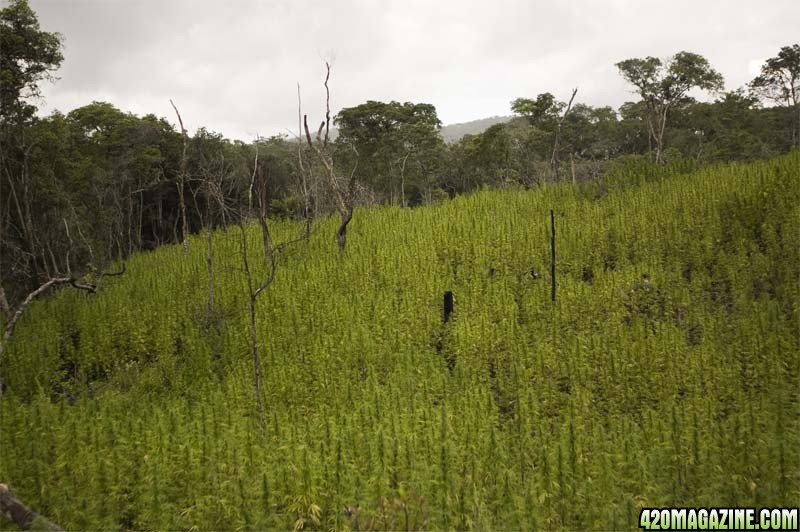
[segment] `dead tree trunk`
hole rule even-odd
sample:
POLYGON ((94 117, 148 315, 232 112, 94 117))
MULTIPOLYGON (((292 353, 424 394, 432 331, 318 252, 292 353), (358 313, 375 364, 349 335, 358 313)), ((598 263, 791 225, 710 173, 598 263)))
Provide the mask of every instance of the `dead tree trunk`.
POLYGON ((555 223, 554 212, 551 208, 550 214, 551 222, 551 298, 552 302, 556 302, 556 242, 555 223))
MULTIPOLYGON (((54 277, 43 283, 37 288, 29 293, 20 303, 13 307, 9 304, 5 291, 0 280, 0 311, 3 315, 4 323, 4 329, 0 338, 0 366, 3 362, 3 355, 14 334, 18 322, 34 300, 51 290, 57 287, 69 284, 75 288, 93 293, 97 292, 97 285, 84 281, 80 277, 71 275, 54 277)), ((102 272, 98 274, 98 278, 105 276, 123 275, 125 268, 124 262, 119 272, 111 273, 102 272)), ((2 396, 3 384, 0 380, 0 397, 2 396)))
MULTIPOLYGON (((259 352, 260 345, 257 324, 257 299, 274 281, 277 267, 276 254, 288 245, 298 241, 308 239, 310 235, 310 226, 306 223, 306 229, 301 236, 293 240, 289 240, 277 245, 273 243, 269 230, 267 214, 267 185, 263 170, 258 164, 258 147, 256 143, 256 152, 252 177, 249 191, 248 206, 251 213, 253 212, 253 193, 257 194, 259 205, 257 216, 262 234, 263 252, 269 271, 268 275, 261 283, 257 285, 250 267, 246 229, 244 216, 239 216, 240 245, 243 268, 246 277, 249 299, 248 303, 249 315, 249 327, 253 367, 254 389, 256 397, 256 407, 259 424, 262 430, 266 430, 261 381, 261 362, 259 352)), ((221 193, 219 197, 221 202, 221 193)))
POLYGON ((0 510, 4 514, 22 530, 27 530, 33 527, 37 530, 44 530, 52 532, 63 532, 62 528, 30 509, 17 498, 10 490, 7 485, 0 483, 0 510))
POLYGON ((301 194, 303 198, 303 204, 305 223, 306 238, 310 237, 311 227, 313 222, 314 214, 312 210, 312 201, 310 188, 308 183, 310 176, 306 169, 303 154, 302 127, 301 97, 300 92, 300 86, 298 82, 297 86, 298 106, 298 131, 297 135, 298 147, 298 164, 301 181, 301 194))
POLYGON ((274 279, 276 264, 273 257, 270 263, 271 269, 268 277, 260 286, 256 287, 253 278, 249 265, 247 239, 243 218, 240 217, 240 240, 243 269, 246 277, 249 297, 249 326, 254 376, 254 389, 256 397, 256 405, 259 424, 263 430, 265 426, 264 409, 261 388, 261 363, 259 353, 259 344, 256 323, 256 304, 258 296, 269 286, 274 279))
POLYGON ((266 175, 263 164, 256 164, 253 175, 255 182, 255 189, 258 201, 258 210, 257 215, 262 236, 265 261, 269 261, 272 250, 272 239, 267 221, 269 201, 268 194, 268 185, 266 175))
POLYGON ((2 360, 2 356, 15 331, 16 326, 19 320, 34 300, 52 288, 66 284, 71 284, 74 288, 85 290, 93 293, 96 292, 97 285, 79 282, 76 278, 70 276, 64 276, 50 279, 28 294, 24 299, 15 309, 11 309, 2 286, 0 286, 0 307, 4 310, 5 326, 0 344, 0 360, 2 360))
POLYGON ((185 191, 185 186, 187 178, 187 169, 188 165, 187 154, 187 132, 182 121, 181 115, 172 100, 170 98, 170 102, 177 116, 181 130, 182 140, 182 151, 177 186, 178 190, 180 214, 181 218, 182 236, 182 241, 184 253, 188 254, 189 250, 188 241, 188 235, 189 231, 186 212, 185 191))
MULTIPOLYGON (((345 183, 343 177, 337 176, 332 155, 329 146, 330 106, 330 94, 328 84, 330 76, 330 64, 326 62, 326 76, 324 84, 326 91, 326 117, 317 130, 315 141, 312 140, 306 116, 304 115, 303 124, 307 143, 316 153, 325 170, 328 184, 333 192, 338 212, 340 216, 340 225, 335 234, 340 252, 345 252, 347 228, 353 217, 355 189, 355 174, 357 166, 357 159, 349 178, 345 183), (324 129, 324 137, 321 135, 324 129)), ((354 151, 358 157, 357 151, 351 146, 354 151)))
POLYGON ((405 191, 405 169, 407 160, 410 154, 410 152, 403 157, 401 167, 401 207, 406 208, 405 191))
POLYGON ((559 177, 560 163, 560 139, 563 123, 571 109, 572 104, 578 90, 576 87, 573 91, 566 109, 562 116, 560 117, 556 127, 553 150, 551 160, 551 165, 555 181, 558 181, 559 177))
POLYGON ((337 238, 337 242, 340 252, 344 252, 346 245, 346 240, 347 226, 352 219, 352 210, 345 213, 340 213, 341 217, 341 222, 336 234, 337 238))

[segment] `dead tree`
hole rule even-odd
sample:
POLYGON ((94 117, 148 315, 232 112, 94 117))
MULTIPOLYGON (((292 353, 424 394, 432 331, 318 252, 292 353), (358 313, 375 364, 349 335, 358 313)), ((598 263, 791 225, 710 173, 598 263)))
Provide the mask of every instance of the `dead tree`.
POLYGON ((215 304, 214 247, 213 230, 217 213, 226 227, 228 208, 225 201, 226 194, 223 185, 230 173, 230 168, 222 156, 201 164, 199 175, 200 186, 192 192, 192 196, 196 211, 200 220, 206 242, 206 254, 205 259, 207 271, 207 295, 205 324, 208 328, 217 320, 215 304), (197 200, 197 196, 201 191, 205 200, 204 210, 199 207, 197 200))
MULTIPOLYGON (((75 276, 69 271, 65 275, 52 277, 26 295, 16 306, 12 307, 0 282, 0 311, 3 317, 4 326, 0 340, 0 366, 3 362, 2 357, 14 334, 17 324, 34 300, 54 289, 66 285, 70 285, 74 288, 96 294, 98 287, 97 283, 88 282, 83 275, 75 276)), ((98 280, 105 276, 111 276, 122 275, 125 270, 124 262, 120 271, 112 273, 100 272, 95 276, 98 280)), ((2 397, 4 385, 0 380, 0 397, 2 397)))
POLYGON ((298 82, 297 86, 298 106, 298 123, 297 138, 298 150, 297 154, 298 160, 298 166, 300 177, 301 193, 303 200, 303 205, 305 222, 306 238, 310 235, 312 223, 313 223, 314 215, 309 181, 311 176, 305 164, 303 153, 302 124, 302 116, 300 86, 298 82))
POLYGON ((404 208, 406 207, 405 192, 405 172, 406 164, 408 157, 412 154, 409 150, 402 159, 400 171, 401 183, 401 201, 400 205, 404 208))
POLYGON ((558 181, 559 177, 560 163, 560 140, 563 123, 571 109, 573 101, 577 93, 578 89, 576 87, 573 91, 565 111, 558 121, 556 127, 553 150, 551 160, 551 165, 555 181, 558 181))
POLYGON ((15 331, 16 326, 19 320, 33 301, 53 288, 69 284, 78 289, 85 290, 92 293, 96 292, 96 285, 81 282, 72 276, 64 276, 52 278, 42 284, 37 288, 29 293, 15 308, 11 308, 7 300, 4 289, 0 285, 0 307, 2 309, 5 325, 2 338, 0 341, 0 356, 1 358, 15 331))
POLYGON ((263 164, 259 163, 258 138, 255 145, 256 150, 253 171, 248 196, 248 206, 252 214, 253 210, 253 197, 255 194, 257 201, 257 217, 262 236, 264 257, 265 261, 269 262, 272 251, 272 239, 267 221, 267 217, 269 213, 269 208, 268 186, 263 164))
POLYGON ((249 326, 254 376, 254 386, 256 397, 256 405, 259 425, 265 429, 264 409, 261 388, 261 363, 259 353, 259 344, 256 323, 256 304, 258 296, 271 284, 274 279, 276 270, 276 262, 271 250, 265 250, 265 254, 268 258, 269 272, 265 280, 256 286, 249 263, 247 237, 244 220, 241 216, 239 225, 241 253, 244 271, 247 283, 249 299, 249 326))
POLYGON ((303 125, 307 143, 314 151, 323 166, 328 184, 334 195, 337 210, 340 216, 340 225, 336 232, 337 241, 340 252, 345 252, 347 228, 352 219, 354 209, 356 186, 355 174, 357 161, 348 179, 337 174, 329 142, 330 118, 330 93, 328 84, 330 76, 330 64, 326 61, 326 76, 324 84, 326 91, 326 111, 325 120, 321 122, 313 141, 308 125, 307 116, 303 115, 303 125))
POLYGON ((187 180, 188 168, 187 150, 188 146, 188 136, 180 114, 177 108, 171 99, 169 100, 176 113, 181 130, 182 140, 182 151, 177 185, 182 228, 182 241, 184 253, 188 254, 189 250, 188 241, 188 232, 189 232, 186 212, 185 191, 185 185, 187 180))
POLYGON ((43 530, 53 532, 63 532, 63 529, 35 512, 29 508, 17 498, 5 484, 0 483, 0 511, 18 526, 21 530, 27 530, 32 528, 36 530, 43 530))
MULTIPOLYGON (((254 386, 258 419, 261 428, 265 429, 264 409, 261 388, 261 362, 259 352, 260 345, 257 324, 257 299, 271 285, 275 278, 277 267, 277 254, 289 245, 310 238, 310 221, 306 221, 305 228, 300 236, 283 242, 279 244, 274 244, 270 233, 267 215, 268 188, 267 177, 258 164, 258 146, 256 142, 256 152, 249 193, 248 205, 250 212, 254 212, 253 205, 253 195, 258 199, 258 207, 255 211, 262 236, 263 255, 269 271, 266 276, 260 283, 255 279, 250 264, 248 245, 244 216, 239 216, 240 246, 243 268, 246 279, 249 299, 248 303, 249 313, 249 326, 254 377, 254 386)), ((308 203, 307 196, 303 202, 308 203)), ((307 211, 306 215, 311 214, 307 211)))

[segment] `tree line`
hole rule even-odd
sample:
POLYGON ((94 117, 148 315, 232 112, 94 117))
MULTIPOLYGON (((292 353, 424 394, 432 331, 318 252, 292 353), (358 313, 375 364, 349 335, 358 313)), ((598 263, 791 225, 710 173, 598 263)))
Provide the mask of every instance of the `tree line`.
MULTIPOLYGON (((610 169, 631 159, 645 159, 661 164, 687 158, 702 163, 771 157, 800 145, 800 45, 785 46, 762 66, 762 73, 746 87, 723 93, 723 77, 700 55, 683 51, 665 60, 651 57, 623 60, 616 65, 638 97, 617 109, 581 104, 579 89, 563 100, 548 92, 511 101, 513 119, 447 145, 440 136, 441 123, 433 104, 369 101, 331 116, 330 109, 319 127, 309 126, 298 105, 298 137, 275 136, 250 142, 231 140, 203 126, 191 134, 184 130, 176 104, 177 128, 164 117, 126 113, 107 102, 93 102, 69 112, 37 117, 35 104, 41 83, 50 80, 63 59, 60 35, 42 30, 26 0, 14 0, 0 12, 1 75, 0 92, 0 284, 4 300, 15 301, 46 281, 69 274, 105 271, 107 264, 132 253, 186 240, 186 235, 247 220, 284 217, 310 220, 334 212, 342 219, 336 235, 341 250, 345 247, 347 226, 357 205, 386 204, 408 207, 432 203, 485 186, 531 186, 562 179, 578 181, 600 177, 610 169), (691 96, 694 89, 713 92, 715 100, 701 103, 691 96)), ((325 89, 332 72, 326 67, 325 89)))

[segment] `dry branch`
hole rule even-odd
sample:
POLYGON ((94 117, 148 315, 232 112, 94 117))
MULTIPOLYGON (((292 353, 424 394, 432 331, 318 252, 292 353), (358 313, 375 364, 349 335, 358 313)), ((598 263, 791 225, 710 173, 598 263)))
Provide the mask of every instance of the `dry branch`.
POLYGON ((63 529, 35 512, 29 508, 17 498, 5 484, 0 483, 0 510, 5 516, 16 524, 21 530, 27 530, 34 526, 38 530, 45 530, 53 532, 63 532, 63 529))
POLYGON ((179 174, 179 178, 177 186, 178 190, 182 225, 182 241, 184 252, 188 254, 189 250, 188 243, 188 226, 186 210, 185 194, 184 189, 187 176, 188 161, 187 156, 187 132, 185 128, 180 114, 177 108, 170 98, 170 103, 175 111, 180 125, 182 137, 182 150, 179 174))
POLYGON ((554 180, 558 180, 559 176, 560 156, 560 139, 563 123, 570 111, 575 97, 579 88, 575 88, 573 91, 565 111, 558 121, 555 134, 554 145, 551 160, 551 165, 554 175, 554 180))
POLYGON ((325 120, 321 124, 316 136, 316 144, 312 139, 308 124, 307 116, 303 115, 303 125, 307 144, 313 149, 324 168, 329 187, 333 191, 340 218, 340 225, 336 232, 337 241, 340 252, 344 252, 346 245, 346 239, 347 227, 353 217, 355 193, 355 171, 358 164, 357 160, 349 179, 346 183, 342 183, 343 178, 336 175, 333 158, 328 144, 330 123, 330 93, 328 84, 330 77, 330 64, 326 61, 326 76, 324 85, 326 90, 326 109, 325 120), (321 133, 324 128, 325 134, 323 139, 321 133))

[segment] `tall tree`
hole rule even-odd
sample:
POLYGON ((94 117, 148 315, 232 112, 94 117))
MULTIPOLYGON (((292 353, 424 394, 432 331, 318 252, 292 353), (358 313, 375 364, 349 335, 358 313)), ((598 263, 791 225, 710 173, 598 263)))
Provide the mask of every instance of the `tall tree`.
POLYGON ((660 59, 652 57, 627 59, 616 64, 622 76, 635 87, 646 107, 646 120, 650 137, 655 145, 655 161, 661 162, 664 151, 664 136, 669 111, 677 105, 689 101, 687 93, 694 88, 712 91, 719 90, 723 87, 723 77, 713 69, 705 58, 697 54, 683 51, 676 54, 665 63, 660 59))
POLYGON ((0 9, 0 194, 7 206, 2 211, 0 222, 0 283, 9 281, 9 270, 19 272, 33 284, 38 283, 47 278, 46 269, 48 259, 36 233, 33 214, 35 210, 31 160, 35 142, 29 126, 35 121, 36 106, 28 102, 40 95, 39 82, 52 78, 52 72, 56 70, 63 59, 61 52, 61 37, 56 33, 42 32, 35 14, 25 0, 12 0, 7 7, 0 9))
POLYGON ((30 120, 37 108, 26 100, 40 96, 39 81, 54 79, 52 74, 60 65, 63 59, 61 36, 57 33, 45 32, 41 30, 36 16, 26 0, 12 0, 6 8, 0 10, 0 88, 0 119, 4 123, 8 121, 19 122, 30 120))
POLYGON ((793 108, 797 121, 792 131, 793 144, 800 146, 800 44, 782 47, 776 57, 767 59, 761 68, 761 74, 751 81, 749 85, 752 91, 760 97, 793 108))
POLYGON ((556 125, 553 147, 553 150, 551 158, 551 165, 555 180, 559 180, 560 154, 560 141, 562 126, 572 107, 572 104, 577 93, 578 89, 574 88, 570 99, 563 114, 559 118, 556 125))
MULTIPOLYGON (((406 206, 406 185, 412 183, 414 187, 426 189, 416 191, 416 200, 430 193, 430 174, 444 147, 439 132, 441 125, 434 106, 425 103, 368 101, 355 107, 342 109, 333 120, 340 132, 336 142, 341 146, 353 145, 358 153, 360 174, 371 177, 371 185, 375 188, 389 193, 393 204, 395 197, 400 205, 406 206)), ((353 151, 344 149, 343 153, 349 155, 353 151)))
POLYGON ((567 104, 556 100, 553 94, 547 92, 537 95, 536 99, 524 98, 518 98, 511 102, 511 109, 514 114, 527 118, 531 124, 545 131, 552 131, 559 118, 560 112, 567 104))
POLYGON ((526 134, 527 138, 527 152, 526 156, 530 159, 546 160, 552 169, 552 157, 556 134, 561 118, 562 111, 567 107, 567 103, 556 100, 552 93, 546 92, 538 95, 535 99, 525 98, 518 98, 511 102, 511 109, 514 114, 525 119, 529 126, 526 134))

